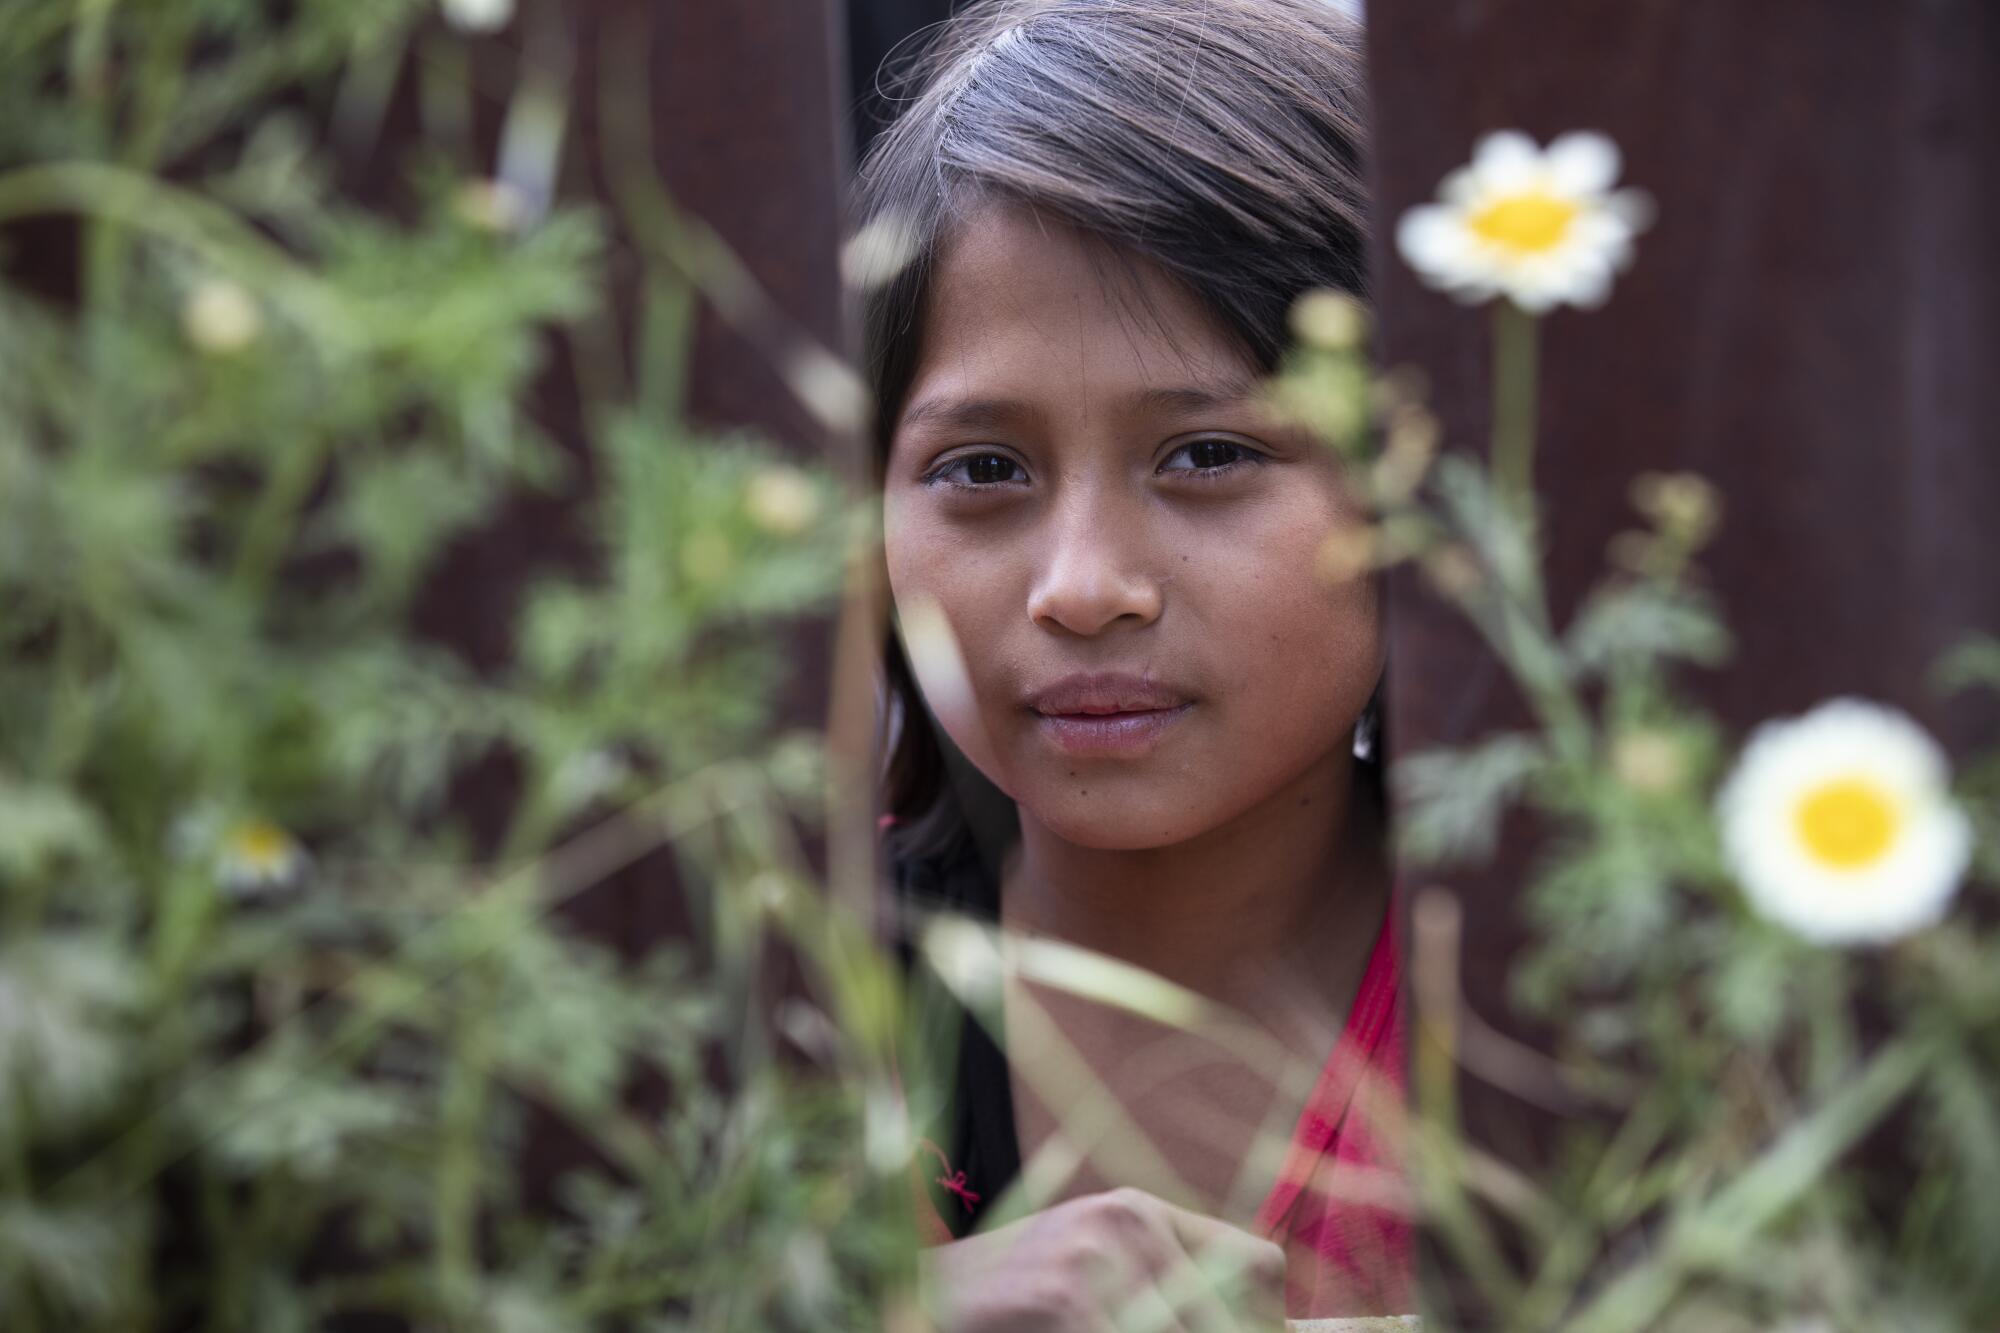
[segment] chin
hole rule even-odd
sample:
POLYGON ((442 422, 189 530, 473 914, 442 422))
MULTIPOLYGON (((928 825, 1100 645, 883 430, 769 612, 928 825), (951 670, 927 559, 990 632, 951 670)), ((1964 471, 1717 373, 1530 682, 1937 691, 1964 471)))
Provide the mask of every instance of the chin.
POLYGON ((1074 845, 1100 851, 1142 851, 1171 846, 1198 835, 1203 830, 1190 823, 1183 814, 1165 812, 1111 796, 1099 802, 1096 797, 1066 793, 1051 801, 1024 803, 1023 808, 1054 835, 1074 845))

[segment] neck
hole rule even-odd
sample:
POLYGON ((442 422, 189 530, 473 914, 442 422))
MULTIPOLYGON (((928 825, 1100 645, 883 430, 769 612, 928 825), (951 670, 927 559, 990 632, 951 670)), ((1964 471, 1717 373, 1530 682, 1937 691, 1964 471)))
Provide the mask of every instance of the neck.
POLYGON ((1002 876, 1002 921, 1008 928, 1049 935, 1134 964, 1220 1001, 1246 1009, 1264 1008, 1258 997, 1307 989, 1344 1008, 1356 970, 1381 922, 1387 890, 1374 802, 1356 791, 1351 758, 1341 751, 1251 809, 1196 838, 1166 847, 1109 851, 1079 846, 1052 833, 1025 808, 1021 811, 1021 840, 1010 852, 1002 876))

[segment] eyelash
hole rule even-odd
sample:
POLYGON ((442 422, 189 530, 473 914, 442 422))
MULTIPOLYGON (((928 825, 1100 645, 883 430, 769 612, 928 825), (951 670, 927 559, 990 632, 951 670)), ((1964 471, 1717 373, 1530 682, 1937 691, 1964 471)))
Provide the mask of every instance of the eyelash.
MULTIPOLYGON (((1212 480, 1236 471, 1243 466, 1256 466, 1264 461, 1264 456, 1247 445, 1217 437, 1204 437, 1176 447, 1175 454, 1203 444, 1220 444, 1236 450, 1238 456, 1229 462, 1208 467, 1170 469, 1178 475, 1204 480, 1212 480)), ((957 455, 921 478, 925 485, 942 485, 961 490, 990 490, 1017 482, 969 483, 949 480, 945 474, 961 465, 981 458, 1001 458, 1018 468, 1019 464, 1005 455, 989 451, 957 455)))

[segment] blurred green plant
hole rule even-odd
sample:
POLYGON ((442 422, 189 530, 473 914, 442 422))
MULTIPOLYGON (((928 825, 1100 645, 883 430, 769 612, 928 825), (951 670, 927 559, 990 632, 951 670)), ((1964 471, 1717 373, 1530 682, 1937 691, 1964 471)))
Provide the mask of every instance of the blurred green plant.
POLYGON ((851 1151, 880 1110, 895 998, 883 960, 814 891, 800 830, 820 818, 825 760, 816 734, 782 729, 783 628, 830 606, 859 533, 836 480, 756 438, 695 433, 678 412, 686 326, 714 241, 672 212, 639 158, 607 163, 648 211, 636 254, 640 372, 623 382, 609 255, 637 227, 613 210, 556 203, 566 91, 529 36, 513 83, 501 179, 469 147, 469 30, 506 22, 510 7, 353 0, 128 5, 19 0, 0 25, 0 655, 0 1328, 303 1330, 353 1314, 450 1329, 871 1327, 911 1254, 907 1180, 851 1151), (582 536, 538 567, 495 666, 419 632, 467 539, 521 527, 520 497, 562 500, 582 536), (630 958, 565 926, 563 904, 664 846, 681 870, 693 933, 630 958), (583 439, 559 445, 524 406, 567 349, 579 370, 583 439), (808 978, 775 1027, 764 1008, 770 932, 791 940, 808 978), (425 130, 389 161, 378 147, 393 90, 414 85, 425 130), (523 1144, 555 1138, 584 1163, 538 1183, 521 1173, 523 1144), (453 784, 476 771, 513 792, 475 826, 453 784), (383 178, 375 207, 332 183, 357 153, 383 178), (832 1073, 778 1050, 777 1030, 792 1032, 832 1073))

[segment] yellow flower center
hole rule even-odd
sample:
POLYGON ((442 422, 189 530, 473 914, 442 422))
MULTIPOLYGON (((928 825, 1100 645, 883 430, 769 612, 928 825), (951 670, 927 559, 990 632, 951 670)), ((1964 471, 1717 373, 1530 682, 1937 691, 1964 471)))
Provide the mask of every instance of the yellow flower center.
POLYGON ((289 855, 292 845, 291 837, 282 829, 268 822, 255 822, 233 829, 228 840, 229 850, 234 857, 258 871, 266 872, 282 865, 289 855))
POLYGON ((1828 781, 1808 791, 1795 812, 1798 834, 1810 856, 1839 869, 1855 869, 1879 859, 1890 847, 1900 829, 1901 811, 1891 795, 1865 778, 1849 777, 1828 781))
POLYGON ((1476 213, 1470 220, 1470 228, 1483 239, 1504 248, 1523 253, 1539 253, 1552 249, 1563 241, 1581 210, 1573 203, 1536 190, 1500 199, 1476 213))

